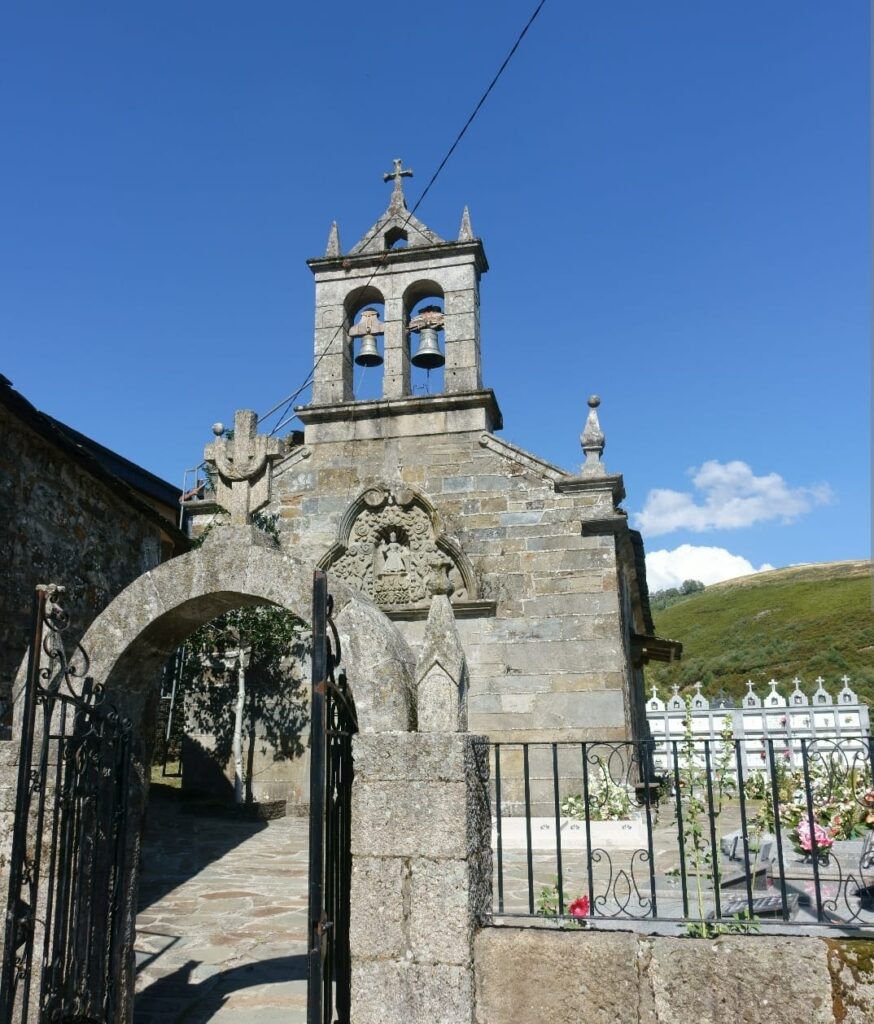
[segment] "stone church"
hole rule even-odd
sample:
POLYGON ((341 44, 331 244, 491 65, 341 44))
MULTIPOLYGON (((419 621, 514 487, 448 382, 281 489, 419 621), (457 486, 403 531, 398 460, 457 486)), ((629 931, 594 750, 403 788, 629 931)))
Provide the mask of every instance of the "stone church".
MULTIPOLYGON (((495 393, 484 384, 480 327, 480 283, 489 266, 482 240, 475 236, 466 207, 456 239, 446 240, 411 214, 405 201, 402 178, 410 174, 395 160, 389 207, 358 242, 344 250, 334 223, 324 256, 307 261, 316 281, 312 402, 295 409, 305 429, 291 441, 265 440, 270 471, 260 498, 266 512, 276 514, 283 546, 367 595, 395 622, 414 649, 421 649, 433 593, 448 595, 463 656, 469 729, 498 741, 639 738, 645 728, 642 666, 647 658, 671 660, 680 646, 653 636, 641 536, 627 525, 622 475, 608 473, 602 460, 604 440, 593 395, 581 437, 584 461, 580 472, 569 472, 501 439, 502 417, 495 393), (357 398, 358 377, 366 367, 370 385, 381 376, 381 393, 376 398, 357 398), (429 372, 429 392, 414 387, 423 371, 429 372)), ((255 432, 255 414, 238 414, 235 439, 255 432)), ((205 502, 192 504, 194 519, 215 509, 205 502)))

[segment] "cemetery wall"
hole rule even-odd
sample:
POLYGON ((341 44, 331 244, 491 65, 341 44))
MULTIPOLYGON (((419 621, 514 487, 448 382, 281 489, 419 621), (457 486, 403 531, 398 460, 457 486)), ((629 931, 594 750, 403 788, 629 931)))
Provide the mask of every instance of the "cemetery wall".
POLYGON ((482 929, 475 939, 476 1024, 532 1024, 538 1020, 556 1024, 716 1024, 728 1020, 740 1024, 868 1024, 874 1017, 874 941, 767 936, 723 936, 710 940, 645 936, 627 932, 497 927, 482 929))

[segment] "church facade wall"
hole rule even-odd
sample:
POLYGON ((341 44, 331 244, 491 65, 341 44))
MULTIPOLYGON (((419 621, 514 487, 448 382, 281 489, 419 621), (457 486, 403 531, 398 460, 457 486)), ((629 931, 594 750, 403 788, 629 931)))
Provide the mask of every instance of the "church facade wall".
MULTIPOLYGON (((336 543, 343 518, 356 496, 375 481, 415 489, 431 503, 446 534, 455 539, 474 569, 480 603, 490 607, 468 613, 462 600, 456 607, 457 624, 470 670, 469 728, 502 740, 626 738, 631 727, 626 712, 630 671, 623 635, 619 593, 620 566, 614 536, 583 536, 582 522, 615 515, 609 487, 581 494, 556 494, 554 480, 485 446, 482 431, 441 435, 315 443, 295 452, 275 466, 270 509, 278 514, 282 542, 316 565, 336 543)), ((383 605, 412 645, 422 640, 423 617, 383 605)))

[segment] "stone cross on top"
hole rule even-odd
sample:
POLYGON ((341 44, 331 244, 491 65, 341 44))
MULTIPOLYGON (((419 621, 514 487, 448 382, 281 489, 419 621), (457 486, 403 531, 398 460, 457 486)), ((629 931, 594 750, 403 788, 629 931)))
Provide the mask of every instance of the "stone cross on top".
POLYGON ((394 168, 392 172, 387 172, 383 174, 384 182, 394 180, 393 192, 391 199, 392 205, 403 201, 402 177, 413 177, 413 169, 402 169, 402 161, 399 157, 393 160, 394 168))
POLYGON ((269 501, 269 464, 279 456, 279 439, 257 433, 257 414, 251 410, 238 410, 235 415, 233 440, 224 437, 224 426, 217 422, 212 429, 217 439, 204 447, 204 460, 215 472, 213 480, 217 503, 230 513, 231 525, 246 525, 250 520, 251 514, 269 501))

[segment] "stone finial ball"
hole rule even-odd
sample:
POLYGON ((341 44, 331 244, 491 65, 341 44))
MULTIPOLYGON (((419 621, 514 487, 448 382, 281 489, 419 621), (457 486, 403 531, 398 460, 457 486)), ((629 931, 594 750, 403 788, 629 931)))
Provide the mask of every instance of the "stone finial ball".
POLYGON ((588 406, 593 409, 597 408, 600 404, 601 400, 598 395, 591 395, 588 399, 588 406))
POLYGON ((224 426, 221 422, 217 422, 212 425, 212 432, 216 437, 220 437, 224 432, 224 426))

